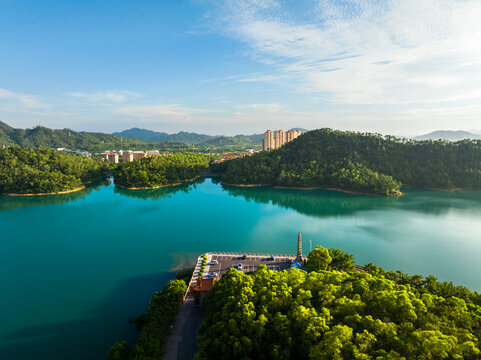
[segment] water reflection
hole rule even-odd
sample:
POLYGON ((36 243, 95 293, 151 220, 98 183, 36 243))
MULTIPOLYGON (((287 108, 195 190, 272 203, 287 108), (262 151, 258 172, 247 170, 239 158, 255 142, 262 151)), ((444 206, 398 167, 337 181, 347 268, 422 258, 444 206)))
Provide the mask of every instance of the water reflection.
POLYGON ((222 184, 222 189, 232 196, 237 197, 242 197, 249 201, 266 204, 270 203, 288 209, 293 209, 299 213, 316 217, 326 217, 346 215, 351 215, 363 211, 395 209, 419 212, 427 214, 440 215, 452 209, 481 211, 481 191, 449 192, 418 190, 406 190, 405 196, 397 198, 374 197, 322 190, 310 190, 278 189, 271 187, 242 187, 230 186, 222 184))
POLYGON ((178 185, 171 186, 154 189, 140 189, 132 190, 115 187, 114 192, 128 197, 144 199, 146 200, 153 199, 153 200, 162 198, 171 197, 177 193, 182 192, 187 193, 197 188, 197 185, 202 184, 205 180, 205 178, 199 178, 195 180, 188 182, 184 182, 178 185))
POLYGON ((110 185, 110 179, 104 179, 102 180, 96 181, 86 185, 86 188, 82 190, 70 193, 51 195, 27 196, 0 196, 0 210, 7 210, 33 206, 59 204, 75 201, 79 199, 83 199, 94 190, 98 190, 102 186, 106 186, 110 185))

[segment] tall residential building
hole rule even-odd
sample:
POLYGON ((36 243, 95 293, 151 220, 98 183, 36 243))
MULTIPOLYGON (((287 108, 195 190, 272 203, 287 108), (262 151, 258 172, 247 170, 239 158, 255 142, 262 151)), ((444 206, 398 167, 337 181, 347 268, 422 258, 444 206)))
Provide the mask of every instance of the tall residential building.
POLYGON ((278 132, 277 130, 276 138, 278 146, 276 147, 278 148, 282 146, 286 143, 285 138, 285 131, 281 130, 279 130, 278 132))
POLYGON ((274 148, 275 145, 274 140, 274 135, 272 131, 271 130, 267 130, 264 134, 263 145, 263 150, 268 150, 274 148))
POLYGON ((264 134, 264 138, 262 141, 262 146, 263 150, 277 149, 281 147, 288 142, 290 142, 302 134, 299 130, 288 130, 290 131, 279 130, 275 132, 268 130, 264 134))

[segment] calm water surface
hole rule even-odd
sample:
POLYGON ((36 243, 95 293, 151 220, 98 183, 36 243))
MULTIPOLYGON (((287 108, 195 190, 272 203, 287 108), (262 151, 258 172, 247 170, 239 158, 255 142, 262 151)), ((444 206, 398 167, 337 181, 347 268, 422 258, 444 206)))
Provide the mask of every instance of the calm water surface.
POLYGON ((401 198, 366 197, 323 191, 284 190, 267 188, 237 188, 218 185, 210 178, 197 183, 154 190, 120 190, 111 185, 101 185, 76 193, 53 196, 22 198, 0 197, 0 359, 104 359, 109 346, 118 340, 135 340, 135 329, 126 322, 143 311, 153 292, 162 288, 176 269, 193 264, 193 260, 202 252, 220 250, 229 251, 295 253, 297 231, 303 231, 304 252, 309 252, 309 244, 340 248, 354 254, 358 264, 375 263, 389 269, 434 276, 481 291, 481 191, 457 193, 410 190, 401 198))

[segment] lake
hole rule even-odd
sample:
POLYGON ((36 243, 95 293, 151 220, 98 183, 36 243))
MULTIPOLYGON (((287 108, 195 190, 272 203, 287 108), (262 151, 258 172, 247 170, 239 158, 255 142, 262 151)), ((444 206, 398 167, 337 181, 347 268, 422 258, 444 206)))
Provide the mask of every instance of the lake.
POLYGON ((214 179, 207 178, 180 186, 150 190, 121 190, 107 183, 96 184, 80 192, 62 195, 35 197, 0 197, 0 359, 104 359, 111 344, 125 339, 132 343, 136 335, 135 328, 126 321, 143 312, 153 292, 161 289, 177 270, 192 265, 198 254, 209 251, 296 253, 297 233, 302 232, 304 253, 308 254, 310 244, 339 248, 353 254, 360 265, 371 262, 388 269, 433 276, 481 291, 481 191, 449 192, 410 190, 401 198, 370 197, 317 190, 311 191, 263 188, 242 188, 219 185, 214 179))

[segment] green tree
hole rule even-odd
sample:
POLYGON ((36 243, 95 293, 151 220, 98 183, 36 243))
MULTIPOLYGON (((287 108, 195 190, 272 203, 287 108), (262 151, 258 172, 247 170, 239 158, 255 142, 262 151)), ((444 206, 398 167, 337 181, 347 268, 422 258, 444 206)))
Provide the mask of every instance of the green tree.
POLYGON ((314 271, 327 270, 328 266, 331 264, 332 258, 330 254, 329 250, 321 246, 317 246, 309 253, 307 262, 306 267, 308 271, 314 271))
POLYGON ((346 253, 339 249, 328 249, 329 254, 332 259, 329 265, 331 269, 341 271, 350 271, 355 269, 355 265, 354 256, 350 254, 346 253))
POLYGON ((121 342, 123 343, 116 343, 110 348, 107 356, 107 360, 128 360, 130 355, 131 349, 129 345, 126 341, 121 342))

